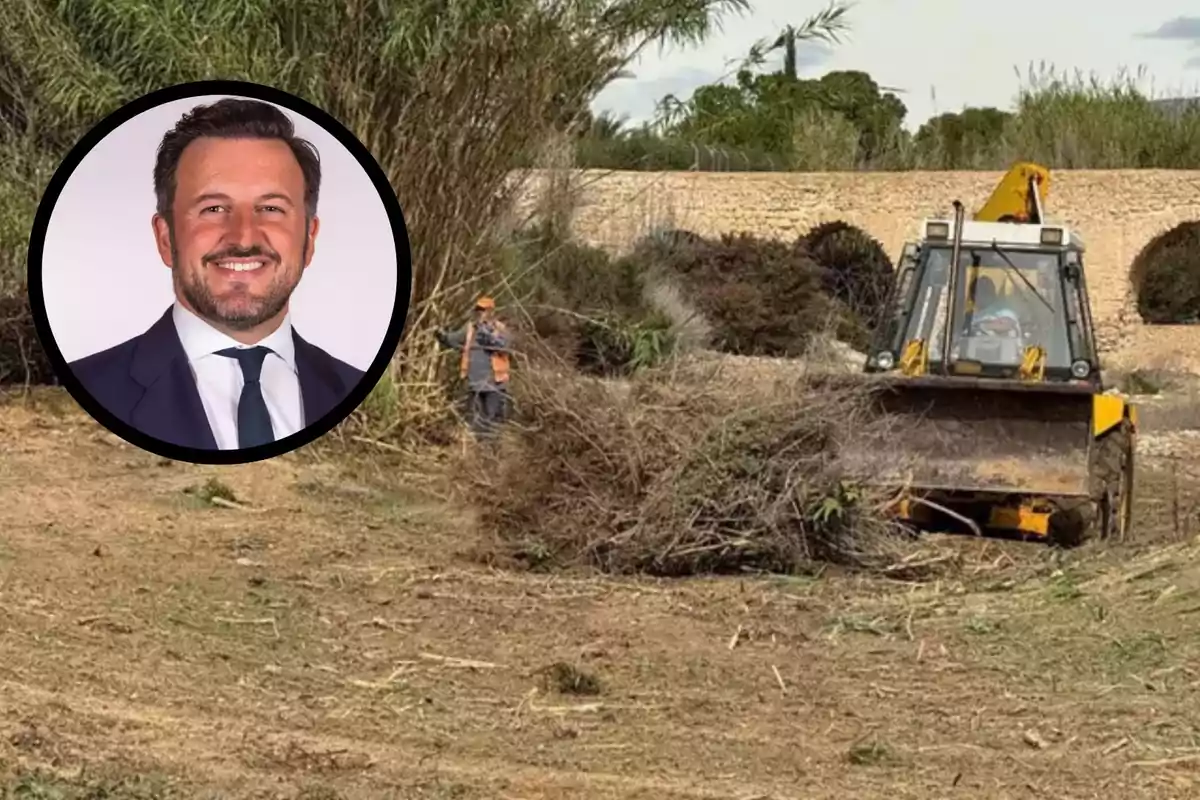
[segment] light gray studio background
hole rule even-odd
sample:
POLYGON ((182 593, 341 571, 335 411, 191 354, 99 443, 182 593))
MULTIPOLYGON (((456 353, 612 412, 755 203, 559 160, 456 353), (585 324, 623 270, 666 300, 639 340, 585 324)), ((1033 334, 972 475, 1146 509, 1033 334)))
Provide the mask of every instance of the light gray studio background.
MULTIPOLYGON (((193 106, 217 101, 220 96, 202 96, 164 104, 131 119, 107 137, 84 158, 65 185, 51 215, 43 253, 43 291, 50 327, 63 356, 69 361, 109 348, 147 330, 174 301, 171 272, 157 254, 151 220, 155 210, 153 167, 160 138, 193 106)), ((386 210, 368 176, 348 150, 317 124, 287 109, 281 109, 292 118, 298 134, 312 142, 321 153, 322 179, 317 212, 320 222, 314 257, 291 299, 292 324, 303 338, 363 371, 375 359, 391 320, 397 285, 396 248, 386 210)))

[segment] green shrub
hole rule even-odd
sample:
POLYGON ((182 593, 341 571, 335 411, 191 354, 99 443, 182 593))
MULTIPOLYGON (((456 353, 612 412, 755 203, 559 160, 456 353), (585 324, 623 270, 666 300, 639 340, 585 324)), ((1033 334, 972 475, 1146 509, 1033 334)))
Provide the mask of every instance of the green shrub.
POLYGON ((676 338, 670 319, 652 311, 646 319, 631 319, 613 315, 605 319, 589 319, 583 323, 580 332, 580 341, 576 357, 576 365, 585 374, 601 376, 625 376, 664 362, 675 352, 676 338))
POLYGON ((705 244, 705 238, 689 230, 677 228, 663 228, 654 231, 643 238, 636 249, 640 249, 644 252, 646 248, 658 248, 667 252, 690 246, 696 246, 705 244))
POLYGON ((585 135, 575 144, 575 163, 579 168, 655 171, 772 171, 787 168, 788 162, 783 157, 756 150, 703 146, 676 139, 663 138, 644 131, 636 131, 624 136, 599 138, 585 135))

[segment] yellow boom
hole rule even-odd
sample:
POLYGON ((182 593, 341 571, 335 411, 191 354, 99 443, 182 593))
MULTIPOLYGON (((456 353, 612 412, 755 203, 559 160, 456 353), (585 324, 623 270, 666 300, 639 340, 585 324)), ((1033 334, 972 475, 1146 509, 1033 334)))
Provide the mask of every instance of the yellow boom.
POLYGON ((1032 163, 1022 162, 1013 165, 998 184, 987 201, 974 216, 974 220, 986 222, 1021 222, 1038 224, 1043 221, 1043 210, 1050 184, 1050 172, 1046 167, 1032 163))

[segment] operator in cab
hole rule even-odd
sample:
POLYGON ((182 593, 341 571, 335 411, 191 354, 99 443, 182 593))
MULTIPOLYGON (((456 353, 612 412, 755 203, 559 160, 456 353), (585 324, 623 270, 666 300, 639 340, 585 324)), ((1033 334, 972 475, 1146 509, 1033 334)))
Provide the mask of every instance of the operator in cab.
POLYGON ((1022 323, 1019 310, 1010 298, 999 295, 993 280, 986 275, 975 278, 970 287, 970 336, 993 336, 1022 338, 1022 323))

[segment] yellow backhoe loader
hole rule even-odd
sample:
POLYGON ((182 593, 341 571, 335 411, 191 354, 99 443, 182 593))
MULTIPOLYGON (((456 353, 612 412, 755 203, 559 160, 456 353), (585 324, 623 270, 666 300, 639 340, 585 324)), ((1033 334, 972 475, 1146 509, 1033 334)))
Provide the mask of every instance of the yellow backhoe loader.
POLYGON ((1092 537, 1124 537, 1131 524, 1137 408, 1104 390, 1085 275, 1083 241, 1071 227, 1047 222, 1043 210, 1050 183, 1049 171, 1037 164, 1015 164, 971 220, 956 200, 953 219, 925 219, 920 240, 904 245, 885 323, 879 329, 864 368, 877 385, 872 410, 885 416, 886 433, 848 443, 841 454, 852 474, 896 490, 895 514, 916 526, 983 533, 1006 532, 1072 546, 1092 537))

